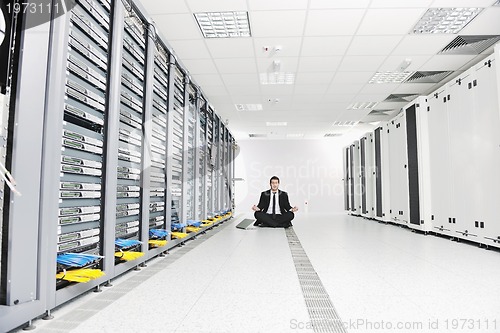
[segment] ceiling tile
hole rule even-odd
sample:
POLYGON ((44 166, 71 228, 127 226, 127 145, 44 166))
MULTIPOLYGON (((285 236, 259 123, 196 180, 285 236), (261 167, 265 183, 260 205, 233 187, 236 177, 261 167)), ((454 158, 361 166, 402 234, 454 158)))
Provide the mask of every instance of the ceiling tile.
POLYGON ((165 14, 163 15, 152 15, 152 19, 156 24, 157 27, 169 42, 174 40, 191 39, 197 39, 202 37, 201 32, 194 18, 191 14, 165 14))
POLYGON ((427 9, 421 8, 423 9, 369 9, 365 15, 361 24, 357 32, 358 35, 407 35, 426 10, 427 9))
POLYGON ((247 58, 253 56, 254 54, 252 39, 250 38, 227 38, 223 39, 207 39, 206 43, 212 57, 215 58, 237 58, 235 57, 247 58))
POLYGON ((269 96, 288 95, 292 95, 294 90, 294 85, 261 85, 261 91, 263 96, 269 96))
POLYGON ((376 93, 372 94, 359 94, 355 97, 354 102, 380 102, 386 99, 389 94, 383 93, 376 93))
POLYGON ((348 55, 383 55, 390 54, 393 50, 403 38, 402 36, 355 36, 352 41, 350 46, 347 52, 348 55))
POLYGON ((185 66, 191 74, 213 74, 218 73, 217 69, 214 64, 214 60, 213 62, 212 59, 186 59, 182 61, 185 66))
POLYGON ((295 84, 299 85, 312 84, 324 84, 328 85, 332 80, 334 76, 335 72, 317 72, 311 73, 305 72, 301 72, 296 75, 295 84))
POLYGON ((203 40, 199 39, 200 40, 187 40, 169 41, 169 43, 172 47, 175 53, 181 60, 192 59, 205 59, 210 58, 210 56, 203 40))
POLYGON ((371 0, 334 0, 336 1, 328 0, 310 0, 310 9, 325 9, 348 8, 366 8, 369 4, 371 0))
POLYGON ((342 9, 338 10, 310 10, 307 18, 307 22, 305 32, 305 36, 322 36, 345 35, 351 35, 355 33, 357 28, 363 17, 364 10, 358 9, 342 9))
POLYGON ((373 71, 368 71, 370 72, 337 72, 332 82, 335 83, 343 84, 350 83, 359 83, 366 84, 370 80, 374 73, 373 71))
POLYGON ((353 89, 354 93, 343 94, 339 94, 331 93, 329 92, 331 88, 330 86, 327 93, 322 99, 324 102, 333 103, 342 103, 344 106, 344 108, 352 102, 356 95, 356 89, 353 89))
POLYGON ((260 93, 260 89, 259 86, 255 85, 226 85, 226 88, 228 92, 232 95, 252 95, 252 96, 260 93))
POLYGON ((495 1, 496 0, 434 0, 434 1, 431 6, 434 7, 488 7, 492 5, 495 1))
POLYGON ((235 85, 238 86, 249 86, 254 85, 252 86, 257 86, 259 85, 259 81, 258 76, 256 73, 251 73, 246 74, 222 74, 221 77, 227 87, 235 85))
POLYGON ((231 11, 247 11, 248 9, 246 2, 246 0, 209 0, 211 1, 203 0, 186 0, 187 5, 188 5, 192 12, 208 12, 231 11))
POLYGON ((149 0, 142 0, 140 1, 150 15, 161 14, 187 13, 190 11, 186 5, 184 0, 169 0, 167 5, 167 3, 163 1, 149 0))
POLYGON ((258 59, 257 64, 258 69, 259 73, 263 73, 268 72, 270 73, 274 71, 273 61, 275 60, 280 62, 280 68, 279 72, 290 72, 294 73, 297 71, 298 61, 299 57, 275 57, 271 59, 266 59, 262 58, 258 59))
POLYGON ((307 9, 308 4, 308 0, 294 0, 280 1, 258 0, 250 0, 249 3, 250 10, 279 10, 302 9, 307 9))
POLYGON ((339 36, 335 37, 304 37, 301 56, 323 56, 344 55, 348 47, 352 37, 348 36, 339 36))
POLYGON ((244 95, 232 94, 231 98, 233 103, 238 104, 262 104, 263 102, 262 97, 259 91, 259 93, 252 95, 242 94, 244 95))
POLYGON ((415 94, 413 93, 422 94, 431 89, 436 85, 433 83, 403 83, 392 92, 394 94, 415 94))
POLYGON ((231 73, 256 73, 257 71, 255 60, 254 58, 229 58, 225 59, 214 59, 215 64, 220 74, 231 73))
POLYGON ((399 65, 403 63, 407 59, 412 60, 406 71, 416 71, 420 69, 428 60, 433 57, 430 55, 427 56, 389 56, 378 70, 381 71, 395 71, 398 69, 399 65))
POLYGON ((449 35, 406 35, 403 39, 393 52, 392 55, 402 55, 406 56, 411 55, 435 55, 454 39, 456 36, 451 34, 449 35))
POLYGON ((400 84, 389 83, 387 84, 368 84, 363 87, 359 92, 358 94, 383 94, 390 95, 399 85, 400 84))
POLYGON ((350 56, 348 57, 344 57, 343 61, 339 67, 339 71, 376 71, 387 57, 383 56, 350 56))
POLYGON ((250 15, 250 24, 253 37, 281 37, 302 36, 306 14, 306 10, 302 11, 273 11, 251 12, 250 15))
POLYGON ((254 38, 255 53, 258 58, 291 57, 290 56, 296 57, 300 55, 302 41, 302 37, 274 37, 270 38, 254 38), (275 51, 276 46, 281 47, 280 51, 275 51))
POLYGON ((342 56, 333 56, 329 57, 302 57, 299 64, 297 72, 315 72, 332 71, 336 71, 342 59, 342 56))
POLYGON ((372 0, 370 6, 370 8, 426 8, 434 1, 432 0, 407 0, 403 1, 397 0, 372 0))
POLYGON ((329 87, 327 91, 327 94, 355 94, 366 84, 364 83, 351 83, 337 82, 333 82, 329 87))
POLYGON ((437 55, 433 57, 421 67, 421 71, 438 71, 455 70, 460 68, 472 60, 477 56, 473 55, 437 55))
MULTIPOLYGON (((222 86, 202 86, 202 91, 207 99, 211 102, 213 97, 218 96, 227 96, 228 93, 225 87, 226 86, 220 85, 222 86)), ((197 83, 195 76, 194 78, 197 83)))
POLYGON ((294 93, 297 94, 325 94, 328 87, 327 83, 322 85, 317 84, 305 85, 297 85, 296 83, 294 93))
POLYGON ((500 34, 500 23, 499 25, 500 17, 500 7, 492 7, 484 10, 471 22, 461 31, 460 30, 460 34, 467 35, 496 35, 500 34))
POLYGON ((223 86, 225 82, 223 82, 218 74, 199 74, 197 75, 193 75, 194 80, 201 86, 203 90, 207 90, 205 88, 209 87, 210 86, 223 86))

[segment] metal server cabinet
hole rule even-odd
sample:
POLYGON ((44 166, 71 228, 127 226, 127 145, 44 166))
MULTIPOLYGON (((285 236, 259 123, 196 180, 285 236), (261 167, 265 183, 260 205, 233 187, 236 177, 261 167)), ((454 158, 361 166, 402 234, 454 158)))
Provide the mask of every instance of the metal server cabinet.
POLYGON ((120 83, 120 95, 118 130, 118 152, 116 168, 116 183, 115 194, 116 198, 115 213, 115 243, 123 239, 140 241, 141 243, 123 248, 117 245, 115 251, 115 265, 121 265, 115 268, 115 273, 121 273, 135 266, 145 259, 126 260, 122 250, 144 253, 147 249, 150 201, 149 195, 151 164, 150 148, 151 124, 151 107, 146 108, 146 87, 151 87, 151 75, 146 74, 146 67, 151 65, 148 51, 150 52, 147 21, 137 9, 130 4, 126 4, 122 16, 115 13, 115 18, 123 18, 123 28, 118 30, 121 34, 122 45, 121 49, 122 57, 120 83))
POLYGON ((500 54, 500 48, 497 44, 495 55, 488 58, 479 63, 473 70, 472 82, 468 79, 467 88, 470 82, 475 104, 473 126, 476 131, 476 137, 480 140, 474 140, 474 149, 477 171, 475 175, 473 191, 469 195, 474 196, 477 201, 472 218, 473 230, 478 233, 480 242, 489 246, 500 247, 500 225, 496 208, 498 204, 498 190, 500 186, 500 174, 497 169, 500 164, 500 151, 498 147, 500 140, 500 88, 500 67, 498 61, 500 54), (482 191, 481 196, 475 196, 482 191))
POLYGON ((195 201, 196 213, 195 220, 202 220, 207 217, 206 210, 206 195, 205 191, 206 185, 206 158, 207 156, 206 151, 207 133, 206 129, 207 123, 207 113, 206 115, 207 101, 198 91, 197 97, 199 106, 197 116, 196 143, 196 160, 195 167, 196 173, 195 180, 196 196, 195 201))
POLYGON ((395 118, 390 121, 389 130, 389 142, 390 174, 390 185, 391 207, 390 211, 391 217, 391 221, 398 224, 408 224, 408 207, 409 203, 408 196, 408 183, 406 141, 406 120, 403 112, 400 112, 395 118))
POLYGON ((351 151, 352 157, 351 157, 352 179, 353 177, 352 186, 352 192, 351 211, 353 215, 361 215, 361 173, 360 148, 360 144, 358 139, 351 146, 351 151))
POLYGON ((350 149, 349 147, 345 147, 344 149, 343 147, 343 168, 344 174, 343 172, 344 179, 343 177, 344 187, 344 208, 346 211, 350 211, 350 181, 351 183, 350 176, 350 149))
POLYGON ((436 233, 453 236, 454 232, 450 229, 453 221, 450 207, 454 197, 453 184, 451 180, 451 173, 450 152, 448 138, 448 111, 446 103, 443 102, 447 95, 445 88, 441 88, 432 93, 428 98, 428 124, 429 146, 429 170, 431 185, 431 210, 432 230, 436 233))
POLYGON ((393 180, 391 173, 390 166, 390 157, 389 134, 389 130, 390 124, 388 123, 380 128, 380 142, 379 146, 380 152, 380 165, 376 168, 380 170, 380 175, 378 181, 380 183, 379 190, 381 189, 381 204, 379 203, 381 206, 381 217, 379 217, 377 213, 377 219, 387 222, 391 221, 391 184, 393 180))
POLYGON ((207 211, 206 218, 213 218, 214 214, 213 213, 215 209, 215 188, 214 184, 215 168, 215 147, 214 140, 215 142, 214 116, 214 112, 210 105, 206 110, 206 116, 207 122, 206 129, 207 133, 206 162, 206 185, 207 211))
POLYGON ((420 97, 415 100, 413 104, 405 108, 407 131, 408 170, 409 188, 409 227, 427 232, 432 230, 431 207, 431 186, 429 168, 429 152, 428 129, 428 114, 427 97, 420 97))
POLYGON ((183 185, 184 161, 185 155, 183 150, 184 136, 185 88, 184 74, 176 64, 174 56, 171 56, 170 75, 170 97, 172 101, 172 108, 169 113, 169 135, 168 140, 171 147, 169 157, 171 160, 170 166, 171 172, 170 186, 171 196, 171 230, 184 232, 182 217, 184 213, 182 204, 183 200, 183 185))
MULTIPOLYGON (((150 159, 151 163, 150 168, 150 176, 149 191, 150 201, 148 225, 149 225, 149 233, 148 238, 155 237, 153 229, 170 230, 170 218, 166 218, 170 212, 169 208, 171 200, 168 200, 167 183, 167 170, 166 166, 168 153, 167 144, 167 130, 168 108, 169 84, 169 55, 165 46, 158 40, 157 36, 153 36, 155 42, 153 47, 154 51, 151 105, 152 109, 151 120, 150 159)), ((170 234, 165 237, 165 241, 170 239, 170 234)), ((149 253, 149 257, 153 256, 155 252, 149 253)))
POLYGON ((361 176, 361 193, 362 197, 361 204, 361 215, 369 218, 374 217, 375 207, 374 209, 375 191, 375 174, 374 167, 375 163, 374 158, 374 146, 373 133, 368 133, 360 140, 361 176))
POLYGON ((452 166, 452 178, 454 185, 454 200, 452 208, 454 222, 451 229, 455 231, 455 237, 472 241, 482 244, 486 242, 490 245, 497 245, 494 241, 498 235, 490 234, 486 235, 488 229, 492 228, 496 220, 494 208, 496 199, 495 194, 500 185, 500 181, 496 167, 500 161, 497 143, 500 138, 498 131, 500 124, 496 94, 496 73, 494 57, 490 57, 469 70, 448 86, 449 98, 447 97, 450 151, 452 166))

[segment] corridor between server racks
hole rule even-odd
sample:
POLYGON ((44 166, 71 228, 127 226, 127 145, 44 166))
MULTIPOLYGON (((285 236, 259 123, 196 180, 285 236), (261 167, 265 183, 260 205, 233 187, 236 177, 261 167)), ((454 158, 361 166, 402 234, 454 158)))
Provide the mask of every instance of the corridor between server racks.
POLYGON ((234 227, 245 216, 229 221, 179 248, 174 249, 164 258, 156 258, 140 271, 132 271, 114 280, 112 287, 104 288, 102 293, 89 293, 53 311, 54 319, 50 321, 35 320, 36 332, 311 332, 500 332, 500 286, 498 282, 500 253, 434 236, 415 233, 405 228, 341 214, 315 214, 301 213, 295 218, 293 230, 250 227, 245 231, 234 227), (319 300, 330 300, 343 325, 331 325, 332 317, 317 317, 305 295, 323 288, 325 293, 319 300), (310 264, 320 280, 314 285, 304 282, 304 272, 296 261, 297 247, 301 245, 310 264))

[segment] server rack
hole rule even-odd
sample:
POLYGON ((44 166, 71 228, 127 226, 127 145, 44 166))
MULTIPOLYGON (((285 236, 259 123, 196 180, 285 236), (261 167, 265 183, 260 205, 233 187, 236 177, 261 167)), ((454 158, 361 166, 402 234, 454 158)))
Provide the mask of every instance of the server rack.
POLYGON ((361 215, 370 218, 374 216, 375 184, 374 159, 374 148, 373 133, 367 133, 360 141, 361 175, 361 215))
POLYGON ((207 143, 206 152, 207 156, 206 161, 206 184, 207 212, 206 217, 211 218, 214 216, 215 204, 215 189, 214 182, 215 175, 216 147, 215 142, 216 138, 215 131, 215 124, 214 113, 213 109, 209 106, 206 110, 206 118, 207 123, 206 128, 207 134, 207 143))
POLYGON ((170 72, 170 95, 172 103, 172 108, 169 114, 169 132, 170 136, 168 140, 171 145, 171 153, 169 157, 171 160, 170 166, 171 170, 170 186, 171 198, 171 211, 170 218, 172 231, 185 232, 184 217, 183 204, 183 183, 185 168, 184 160, 185 156, 183 149, 184 138, 185 88, 184 74, 175 62, 175 58, 172 58, 170 72))
POLYGON ((195 161, 196 135, 195 131, 197 108, 198 104, 197 102, 196 91, 192 85, 188 84, 187 83, 185 91, 185 100, 186 102, 184 116, 184 133, 183 144, 184 148, 183 181, 183 204, 182 206, 184 210, 182 217, 182 221, 194 220, 196 215, 195 210, 195 161))
POLYGON ((360 144, 358 139, 350 146, 351 164, 351 175, 352 179, 351 186, 351 191, 352 195, 351 200, 351 214, 356 215, 361 215, 361 200, 362 196, 361 185, 361 167, 360 148, 360 144))
POLYGON ((391 204, 392 206, 391 197, 392 199, 391 191, 391 187, 392 177, 390 167, 390 150, 389 141, 390 123, 384 125, 381 129, 380 134, 380 152, 381 156, 380 165, 380 178, 382 193, 381 203, 382 209, 382 216, 380 219, 377 215, 377 218, 385 222, 391 222, 391 204))
MULTIPOLYGON (((183 184, 172 180, 177 175, 182 180, 182 167, 173 165, 175 120, 174 115, 181 99, 181 123, 184 127, 184 69, 143 14, 143 10, 132 2, 97 0, 78 0, 68 13, 57 17, 33 31, 19 29, 19 63, 23 65, 13 71, 14 88, 9 121, 18 124, 8 134, 13 145, 7 147, 7 166, 15 175, 22 197, 15 200, 8 191, 4 191, 5 198, 2 230, 4 250, 1 263, 0 331, 8 331, 44 313, 50 315, 51 309, 93 288, 98 289, 113 278, 180 243, 166 237, 169 243, 164 249, 148 246, 150 229, 170 230, 172 217, 176 212, 171 210, 172 194, 182 193, 183 184), (65 267, 56 262, 57 255, 70 251, 76 253, 90 253, 100 255, 85 267, 101 270, 105 275, 87 283, 79 283, 54 278, 54 273, 65 267), (125 250, 146 253, 140 259, 124 261, 116 256, 115 241, 118 237, 141 242, 125 250), (32 172, 39 165, 42 173, 32 172)), ((218 140, 213 134, 215 113, 205 102, 211 118, 199 133, 211 133, 211 140, 218 140)), ((197 144, 199 122, 196 105, 194 122, 189 125, 192 135, 187 138, 197 144)), ((199 168, 201 174, 218 161, 214 154, 211 164, 206 154, 198 160, 207 169, 199 168)), ((194 196, 199 186, 201 193, 213 193, 214 189, 206 181, 193 188, 194 196)), ((221 181, 213 168, 209 178, 213 184, 221 181)), ((181 156, 197 157, 195 152, 187 156, 182 141, 180 148, 181 156)), ((26 13, 26 24, 41 17, 26 13)), ((212 195, 204 204, 215 206, 212 195)), ((197 91, 197 87, 191 82, 189 87, 197 91)), ((215 222, 229 218, 224 216, 215 222)))
POLYGON ((390 184, 391 206, 390 213, 392 222, 406 225, 408 222, 408 174, 407 170, 408 166, 406 147, 406 120, 403 111, 390 122, 389 133, 390 175, 391 173, 390 184))
POLYGON ((344 170, 343 176, 344 176, 343 180, 344 184, 344 210, 349 211, 350 209, 350 168, 349 166, 350 164, 349 149, 350 148, 347 147, 343 148, 343 161, 344 165, 343 172, 344 170))
MULTIPOLYGON (((167 158, 168 154, 167 133, 168 106, 169 86, 169 66, 168 68, 169 57, 167 49, 157 38, 157 36, 153 36, 155 40, 154 46, 152 89, 149 90, 152 98, 152 103, 150 103, 152 110, 151 122, 150 165, 150 180, 149 193, 150 199, 148 225, 148 236, 149 240, 170 240, 171 235, 159 236, 155 231, 162 230, 166 231, 170 230, 170 218, 167 219, 170 201, 167 200, 167 158)), ((155 247, 162 247, 157 245, 150 245, 150 248, 155 247)))

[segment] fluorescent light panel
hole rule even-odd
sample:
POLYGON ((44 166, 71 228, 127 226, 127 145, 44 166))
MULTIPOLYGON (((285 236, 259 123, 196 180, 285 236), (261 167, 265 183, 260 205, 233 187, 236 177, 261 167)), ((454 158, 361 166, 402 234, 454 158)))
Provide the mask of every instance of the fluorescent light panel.
POLYGON ((304 137, 304 134, 300 133, 290 133, 285 135, 287 136, 285 137, 290 138, 297 138, 304 137))
POLYGON ((263 108, 262 104, 235 104, 237 111, 259 111, 263 110, 263 108))
POLYGON ((295 79, 295 75, 294 73, 284 72, 271 72, 269 73, 260 73, 260 80, 261 84, 266 85, 289 85, 294 84, 295 79))
POLYGON ((376 72, 373 77, 369 80, 369 83, 373 84, 388 83, 401 83, 409 77, 413 72, 393 72, 387 71, 385 72, 376 72))
POLYGON ((348 127, 357 125, 360 122, 358 121, 336 121, 333 123, 333 127, 334 126, 348 127))
POLYGON ((287 126, 287 122, 266 122, 266 126, 287 126))
POLYGON ((377 102, 356 102, 351 104, 346 108, 349 109, 355 110, 364 109, 373 109, 379 103, 377 102))
POLYGON ((195 13, 194 15, 202 32, 202 33, 205 38, 224 38, 247 37, 251 36, 250 26, 247 12, 202 12, 200 13, 195 13))
POLYGON ((429 8, 412 30, 414 34, 442 34, 449 33, 456 34, 461 30, 481 12, 483 8, 475 7, 469 8, 429 8))

